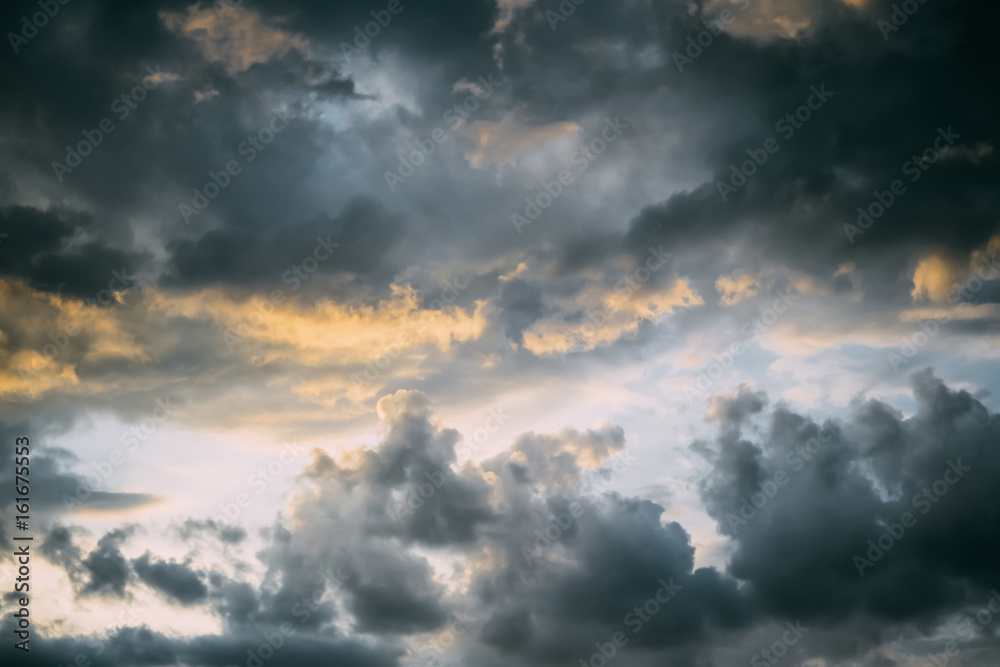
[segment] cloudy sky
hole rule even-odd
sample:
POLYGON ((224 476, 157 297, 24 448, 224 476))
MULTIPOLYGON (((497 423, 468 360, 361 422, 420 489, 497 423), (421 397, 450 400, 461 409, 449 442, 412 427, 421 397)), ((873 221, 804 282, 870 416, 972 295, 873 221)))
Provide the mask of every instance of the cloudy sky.
POLYGON ((277 0, 11 0, 0 11, 6 45, 0 64, 0 463, 7 486, 0 496, 4 664, 53 666, 692 667, 985 667, 1000 664, 1000 227, 997 5, 963 0, 379 0, 349 3, 277 0), (14 545, 31 535, 30 653, 15 649, 14 545), (15 528, 15 439, 30 438, 30 529, 15 528))

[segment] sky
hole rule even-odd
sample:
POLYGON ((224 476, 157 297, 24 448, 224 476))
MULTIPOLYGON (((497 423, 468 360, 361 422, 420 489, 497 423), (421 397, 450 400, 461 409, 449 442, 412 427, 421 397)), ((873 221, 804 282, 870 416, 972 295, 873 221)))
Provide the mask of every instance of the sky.
POLYGON ((83 667, 664 667, 987 667, 1000 664, 1000 218, 997 5, 963 0, 378 0, 350 3, 309 0, 11 0, 0 16, 0 428, 3 664, 83 667), (29 467, 30 519, 21 528, 13 480, 29 467), (30 543, 30 590, 16 592, 17 549, 30 543), (22 608, 30 611, 30 645, 18 634, 22 608))

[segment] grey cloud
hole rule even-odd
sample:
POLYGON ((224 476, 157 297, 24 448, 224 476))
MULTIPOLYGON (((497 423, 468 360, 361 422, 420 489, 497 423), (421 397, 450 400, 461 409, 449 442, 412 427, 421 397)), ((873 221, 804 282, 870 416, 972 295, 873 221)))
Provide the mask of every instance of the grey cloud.
POLYGON ((97 548, 90 552, 81 563, 88 577, 80 592, 84 595, 96 595, 121 598, 125 597, 126 587, 133 576, 128 562, 120 551, 120 545, 133 535, 135 530, 132 526, 109 532, 98 541, 97 548))
POLYGON ((986 481, 997 473, 996 431, 999 420, 967 392, 951 390, 927 371, 919 371, 911 379, 919 411, 909 418, 876 399, 857 399, 848 421, 821 425, 780 405, 769 416, 769 424, 759 443, 743 438, 737 410, 723 410, 712 475, 701 485, 703 497, 721 532, 731 537, 736 548, 728 572, 748 583, 755 599, 772 614, 809 619, 841 619, 864 612, 893 621, 940 618, 967 605, 992 586, 998 574, 991 560, 982 556, 994 547, 990 526, 993 488, 986 481), (881 537, 907 512, 915 523, 892 539, 881 537), (892 545, 883 554, 869 547, 880 539, 892 545))
POLYGON ((139 558, 132 561, 131 564, 139 580, 164 594, 170 599, 182 605, 189 605, 197 603, 207 598, 208 588, 202 580, 202 575, 185 564, 170 561, 154 560, 151 554, 148 552, 139 558))

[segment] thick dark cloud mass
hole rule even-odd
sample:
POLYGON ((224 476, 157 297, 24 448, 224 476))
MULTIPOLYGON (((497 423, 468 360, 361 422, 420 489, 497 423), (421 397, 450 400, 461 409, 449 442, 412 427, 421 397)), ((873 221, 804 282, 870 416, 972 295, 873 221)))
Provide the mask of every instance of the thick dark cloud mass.
POLYGON ((51 561, 58 564, 64 568, 72 579, 76 580, 82 568, 81 564, 82 558, 80 549, 73 541, 72 531, 65 526, 57 525, 52 528, 46 536, 39 549, 42 555, 51 561))
MULTIPOLYGON (((38 557, 67 575, 54 583, 70 603, 37 622, 29 664, 74 664, 82 652, 96 665, 444 667, 723 667, 769 663, 814 667, 922 667, 957 641, 952 666, 1000 665, 999 622, 982 622, 971 636, 954 628, 1000 596, 997 336, 1000 331, 1000 132, 997 127, 1000 5, 968 0, 379 0, 371 4, 320 0, 17 0, 0 6, 4 43, 0 72, 0 478, 13 479, 15 437, 31 435, 31 507, 38 557), (156 607, 146 617, 94 618, 132 603, 156 607), (308 442, 274 456, 269 445, 308 442)), ((12 552, 13 497, 0 496, 0 547, 12 552)))
MULTIPOLYGON (((64 526, 54 528, 43 543, 43 555, 82 577, 81 593, 125 597, 131 581, 141 581, 183 606, 207 601, 226 622, 229 635, 178 641, 136 627, 118 634, 109 646, 122 665, 171 664, 194 658, 215 665, 247 631, 285 633, 287 645, 275 654, 311 662, 312 650, 346 651, 359 665, 396 664, 395 657, 365 648, 340 634, 346 628, 397 646, 400 639, 445 631, 453 638, 447 658, 487 664, 545 665, 578 663, 618 635, 623 664, 643 666, 667 659, 692 664, 733 664, 726 656, 751 656, 786 630, 785 621, 806 630, 792 651, 798 660, 823 659, 828 664, 889 664, 878 642, 919 639, 953 614, 970 613, 986 604, 997 579, 995 547, 998 417, 965 391, 949 389, 927 369, 911 376, 917 411, 909 418, 878 399, 857 399, 848 418, 820 424, 779 404, 767 413, 768 397, 745 386, 713 398, 708 415, 718 428, 717 440, 692 444, 712 465, 700 488, 707 509, 735 549, 725 570, 695 565, 696 549, 687 530, 658 503, 609 491, 609 484, 629 469, 631 459, 621 427, 520 436, 510 449, 479 465, 456 466, 457 434, 436 422, 424 395, 402 391, 379 402, 384 439, 343 466, 318 450, 294 497, 290 527, 279 522, 267 531, 268 547, 256 555, 268 573, 260 586, 216 572, 206 576, 183 563, 158 559, 148 552, 129 563, 120 551, 133 529, 112 530, 85 556, 64 526), (432 559, 480 555, 462 566, 466 588, 446 588, 431 569, 432 559), (878 638, 859 632, 860 626, 882 623, 878 638)), ((991 643, 976 648, 971 665, 986 665, 999 654, 991 643)), ((219 529, 218 525, 191 520, 189 530, 219 529)), ((71 639, 55 640, 52 650, 64 651, 71 639)))
POLYGON ((752 586, 753 595, 770 613, 812 619, 835 619, 864 612, 896 621, 928 619, 975 601, 1000 578, 996 560, 988 556, 996 547, 997 496, 992 480, 1000 473, 1000 420, 965 391, 952 391, 926 370, 911 376, 918 411, 909 419, 879 400, 858 400, 847 423, 820 425, 779 405, 770 415, 760 444, 740 436, 750 418, 762 412, 762 402, 745 387, 733 398, 718 398, 715 406, 721 438, 710 447, 715 472, 701 487, 708 510, 737 546, 728 572, 752 586))
MULTIPOLYGON (((348 203, 340 216, 332 220, 325 217, 309 222, 279 228, 262 235, 257 230, 237 229, 208 232, 196 242, 188 239, 179 241, 168 249, 172 252, 172 272, 166 280, 167 284, 239 283, 267 287, 287 285, 286 289, 297 289, 303 282, 302 273, 291 270, 320 247, 319 273, 375 273, 400 231, 400 221, 389 216, 376 201, 362 198, 348 203)), ((391 274, 383 273, 382 279, 391 279, 391 274)))
POLYGON ((125 528, 111 531, 99 540, 96 548, 81 561, 88 578, 81 590, 82 595, 95 595, 124 597, 126 586, 133 576, 128 563, 120 550, 121 544, 133 535, 135 529, 125 528))
MULTIPOLYGON (((123 267, 180 298, 213 286, 238 299, 301 287, 305 303, 373 304, 400 284, 418 288, 429 305, 445 281, 460 278, 470 284, 455 302, 467 310, 484 301, 487 331, 456 354, 463 359, 491 353, 521 369, 545 368, 544 352, 526 346, 525 333, 553 322, 574 328, 620 278, 622 261, 640 262, 651 247, 673 254, 639 294, 653 294, 683 276, 702 299, 702 314, 674 313, 684 335, 673 335, 658 309, 580 351, 614 360, 632 356, 635 348, 681 345, 731 313, 715 313, 715 280, 738 269, 752 275, 807 275, 828 309, 851 308, 834 319, 858 326, 898 326, 894 310, 910 306, 914 266, 932 252, 952 265, 959 280, 970 253, 985 246, 998 230, 996 127, 986 110, 996 105, 995 92, 988 85, 1000 59, 988 28, 998 9, 970 1, 921 4, 918 14, 887 36, 877 23, 893 13, 891 0, 751 3, 587 2, 562 22, 548 3, 506 2, 409 3, 361 49, 353 45, 376 9, 315 3, 246 3, 216 10, 210 4, 85 2, 68 7, 0 67, 10 103, 0 115, 9 146, 2 163, 0 273, 41 290, 93 299, 123 267), (601 132, 607 119, 621 118, 631 129, 588 165, 530 228, 518 234, 510 219, 601 132), (57 180, 51 165, 106 116, 116 127, 74 171, 57 180), (389 191, 384 176, 438 127, 448 136, 405 182, 389 191), (870 228, 844 231, 898 177, 907 189, 870 228), (718 189, 773 136, 781 147, 725 200, 718 189), (242 166, 210 201, 185 222, 182 212, 232 159, 242 166), (446 117, 489 74, 502 83, 455 127, 446 117), (688 44, 727 8, 737 20, 686 64, 688 44), (249 160, 246 140, 268 126, 276 110, 294 118, 249 160), (114 103, 147 77, 150 66, 159 78, 123 119, 114 103), (340 246, 304 280, 297 276, 320 239, 340 246), (939 128, 957 134, 933 162, 914 159, 939 138, 939 128), (814 87, 832 93, 814 111, 805 107, 814 87), (811 115, 805 122, 781 120, 803 108, 811 115)), ((85 361, 79 369, 89 379, 115 382, 140 375, 168 382, 201 363, 225 367, 227 380, 300 371, 281 364, 250 368, 220 343, 203 319, 183 312, 149 332, 130 331, 140 344, 158 348, 140 362, 85 361), (163 349, 184 336, 192 344, 163 349)), ((976 338, 996 331, 996 316, 983 312, 946 325, 950 333, 976 338)), ((455 382, 446 370, 432 369, 426 386, 455 382)), ((35 339, 16 335, 3 344, 33 350, 35 339)), ((16 26, 24 10, 12 4, 3 17, 16 26)), ((494 365, 489 373, 505 378, 512 366, 494 365)), ((989 298, 996 285, 975 296, 975 304, 989 298)))
POLYGON ((160 561, 155 560, 148 552, 140 558, 133 560, 131 564, 137 576, 140 580, 174 600, 183 605, 188 605, 200 602, 207 597, 208 590, 200 574, 181 563, 160 561))
MULTIPOLYGON (((250 652, 259 659, 260 646, 271 647, 260 635, 253 635, 221 637, 208 635, 188 640, 179 640, 142 628, 125 628, 103 643, 104 649, 100 658, 109 664, 136 667, 147 667, 171 665, 198 665, 206 667, 225 667, 236 664, 246 664, 250 652)), ((296 637, 294 642, 284 645, 270 656, 268 664, 285 667, 327 664, 331 661, 354 667, 395 667, 398 663, 390 651, 355 643, 331 641, 296 637)), ((31 666, 56 664, 72 660, 78 655, 94 655, 94 642, 73 638, 49 638, 43 636, 37 650, 33 643, 31 653, 22 659, 22 664, 31 666)))
MULTIPOLYGON (((358 629, 390 634, 442 626, 442 608, 465 612, 478 620, 461 642, 461 656, 490 665, 502 655, 516 664, 567 664, 593 653, 594 641, 621 631, 628 637, 625 664, 645 665, 644 656, 670 656, 700 664, 722 651, 755 653, 747 647, 787 620, 797 620, 812 631, 794 650, 799 659, 821 658, 835 664, 878 648, 871 639, 850 639, 869 618, 884 622, 883 638, 915 638, 910 622, 929 629, 952 614, 979 608, 995 585, 993 477, 997 474, 997 426, 999 418, 966 392, 951 390, 926 370, 911 377, 918 411, 909 419, 879 400, 858 400, 849 419, 820 425, 779 405, 769 414, 758 444, 742 437, 752 421, 762 419, 768 398, 745 387, 732 396, 718 395, 708 413, 719 429, 718 441, 694 445, 711 459, 712 470, 701 486, 707 509, 736 548, 725 572, 694 565, 695 549, 686 530, 655 503, 605 491, 604 480, 628 469, 621 429, 522 436, 510 450, 456 478, 447 451, 457 443, 432 424, 422 397, 402 393, 379 403, 388 435, 351 473, 320 454, 310 472, 311 486, 296 515, 303 529, 282 539, 281 563, 295 553, 330 553, 322 561, 345 574, 340 586, 358 629), (460 516, 439 513, 435 500, 451 486, 490 475, 490 519, 473 533, 476 545, 492 556, 474 572, 468 594, 455 598, 426 584, 425 564, 369 550, 373 539, 408 542, 412 524, 404 521, 385 526, 348 509, 390 480, 403 479, 417 452, 427 452, 436 431, 446 480, 413 513, 434 515, 437 525, 464 521, 460 516), (342 537, 329 546, 311 536, 326 530, 342 537), (378 598, 374 582, 395 594, 378 598), (883 550, 869 555, 869 539, 883 550)), ((887 657, 876 650, 864 664, 885 664, 887 657)), ((443 556, 448 543, 430 542, 443 556)))

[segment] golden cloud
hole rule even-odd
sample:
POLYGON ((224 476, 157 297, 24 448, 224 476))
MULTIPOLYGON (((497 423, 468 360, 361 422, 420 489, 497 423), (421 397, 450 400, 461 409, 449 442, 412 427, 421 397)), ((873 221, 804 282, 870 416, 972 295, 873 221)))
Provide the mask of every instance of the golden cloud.
POLYGON ((258 13, 240 6, 225 6, 219 10, 194 4, 188 7, 185 12, 159 12, 160 19, 169 30, 192 37, 208 60, 222 62, 231 73, 245 71, 253 64, 266 62, 275 55, 282 55, 293 49, 308 52, 308 45, 305 39, 290 32, 265 24, 258 13))
POLYGON ((229 331, 228 336, 235 349, 244 350, 253 363, 261 365, 280 360, 290 360, 309 366, 365 363, 389 350, 405 350, 428 344, 446 352, 453 343, 476 339, 485 329, 484 302, 477 302, 471 314, 455 306, 437 310, 422 310, 420 295, 413 287, 393 285, 390 296, 375 305, 357 306, 328 302, 306 305, 286 300, 277 305, 266 297, 254 296, 240 302, 215 289, 184 295, 176 295, 153 291, 149 309, 196 319, 212 319, 229 331))
POLYGON ((592 289, 585 291, 575 299, 573 303, 565 304, 563 310, 582 310, 590 314, 580 321, 574 322, 550 318, 536 324, 524 334, 524 348, 537 355, 562 354, 573 351, 588 351, 600 346, 610 344, 627 335, 636 333, 643 321, 657 321, 668 314, 672 314, 676 308, 700 305, 704 302, 686 279, 676 279, 669 288, 647 292, 592 289), (601 303, 599 308, 586 308, 587 303, 601 303))
POLYGON ((760 286, 760 281, 755 277, 740 271, 735 271, 731 274, 720 276, 715 283, 715 289, 721 293, 720 303, 725 306, 735 305, 741 301, 756 294, 760 286))
MULTIPOLYGON (((87 305, 83 301, 33 289, 20 281, 0 278, 0 395, 13 394, 34 398, 52 389, 81 392, 88 390, 75 375, 78 364, 117 358, 138 361, 148 359, 146 352, 122 325, 118 309, 87 305)), ((115 296, 121 300, 122 292, 115 296)))
POLYGON ((518 156, 528 150, 571 135, 581 130, 580 126, 571 122, 562 122, 536 127, 527 127, 520 124, 514 117, 513 112, 508 112, 499 123, 483 121, 474 122, 464 132, 475 141, 476 148, 465 156, 471 166, 478 168, 490 163, 515 166, 518 156))

